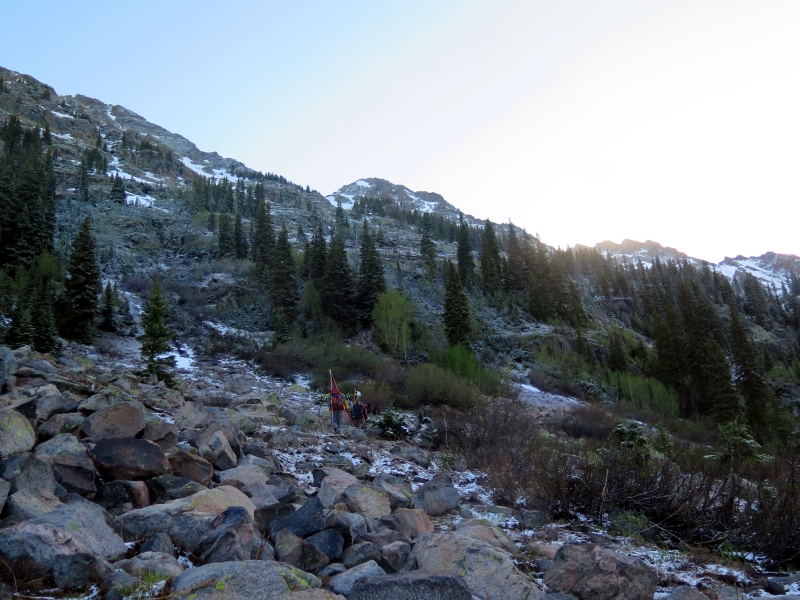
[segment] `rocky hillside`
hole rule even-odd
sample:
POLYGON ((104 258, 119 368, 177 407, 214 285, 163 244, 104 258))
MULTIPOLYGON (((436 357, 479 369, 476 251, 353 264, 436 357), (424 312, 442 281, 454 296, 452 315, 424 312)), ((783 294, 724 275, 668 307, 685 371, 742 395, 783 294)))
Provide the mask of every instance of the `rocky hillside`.
POLYGON ((341 434, 330 433, 327 410, 304 385, 266 377, 238 361, 186 361, 180 369, 181 382, 176 390, 132 372, 138 360, 122 338, 112 337, 121 358, 112 360, 90 348, 69 343, 59 360, 24 349, 0 349, 0 368, 8 390, 0 416, 0 478, 2 597, 134 598, 369 599, 401 600, 411 598, 517 600, 543 598, 741 598, 741 589, 797 590, 795 577, 766 578, 741 567, 731 567, 679 551, 660 551, 638 536, 615 535, 581 523, 552 523, 544 511, 494 505, 490 479, 483 473, 457 469, 441 448, 442 434, 430 420, 402 413, 399 418, 408 435, 404 441, 386 441, 381 420, 372 418, 365 430, 345 426, 341 434))

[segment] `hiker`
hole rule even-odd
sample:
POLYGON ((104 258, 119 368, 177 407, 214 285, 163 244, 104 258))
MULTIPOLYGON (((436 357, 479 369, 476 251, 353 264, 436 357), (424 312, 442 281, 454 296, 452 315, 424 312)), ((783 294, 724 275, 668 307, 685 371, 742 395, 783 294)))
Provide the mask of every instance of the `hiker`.
POLYGON ((329 369, 330 379, 330 408, 332 419, 332 426, 335 434, 339 434, 345 414, 344 400, 332 375, 332 373, 329 369))
POLYGON ((352 422, 353 426, 360 428, 364 427, 368 418, 368 413, 367 406, 361 402, 361 393, 357 391, 355 395, 355 402, 352 408, 352 422))

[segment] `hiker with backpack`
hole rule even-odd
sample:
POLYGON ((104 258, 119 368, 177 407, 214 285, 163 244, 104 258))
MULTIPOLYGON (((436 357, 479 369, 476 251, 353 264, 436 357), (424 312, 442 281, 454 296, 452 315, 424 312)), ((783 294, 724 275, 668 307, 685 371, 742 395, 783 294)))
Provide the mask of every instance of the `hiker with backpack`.
POLYGON ((344 399, 342 395, 339 391, 338 386, 333 378, 331 370, 329 370, 330 378, 330 408, 332 419, 332 426, 335 434, 339 433, 345 418, 345 412, 344 399))
POLYGON ((361 403, 361 393, 356 390, 355 398, 355 402, 352 407, 351 413, 352 419, 352 425, 358 428, 364 427, 368 418, 368 410, 366 405, 361 403))

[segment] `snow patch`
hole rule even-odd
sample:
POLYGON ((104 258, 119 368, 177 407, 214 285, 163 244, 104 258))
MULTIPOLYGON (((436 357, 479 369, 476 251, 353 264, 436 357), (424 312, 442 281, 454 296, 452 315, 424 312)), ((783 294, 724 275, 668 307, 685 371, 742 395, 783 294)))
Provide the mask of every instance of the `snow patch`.
POLYGON ((49 111, 54 115, 61 118, 73 119, 75 118, 71 115, 54 111, 49 111))

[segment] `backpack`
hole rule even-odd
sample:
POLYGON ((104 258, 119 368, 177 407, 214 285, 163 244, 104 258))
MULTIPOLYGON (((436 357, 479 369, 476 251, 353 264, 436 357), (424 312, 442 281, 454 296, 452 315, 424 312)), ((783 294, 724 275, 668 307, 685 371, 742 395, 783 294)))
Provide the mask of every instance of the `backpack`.
POLYGON ((353 405, 352 412, 352 418, 355 419, 359 419, 359 420, 364 418, 363 411, 363 405, 359 403, 353 405))
POLYGON ((344 403, 341 394, 331 394, 331 410, 344 410, 344 403))

